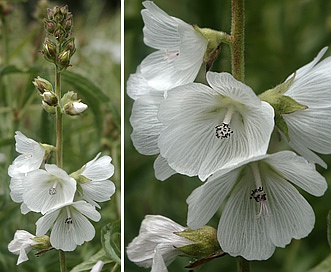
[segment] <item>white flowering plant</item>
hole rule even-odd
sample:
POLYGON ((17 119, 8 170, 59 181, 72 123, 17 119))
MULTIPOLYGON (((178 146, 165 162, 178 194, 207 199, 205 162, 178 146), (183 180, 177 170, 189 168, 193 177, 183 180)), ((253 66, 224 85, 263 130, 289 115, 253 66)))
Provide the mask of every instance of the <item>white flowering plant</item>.
MULTIPOLYGON (((266 7, 255 8, 246 0, 233 0, 230 13, 228 7, 218 2, 194 3, 181 12, 182 3, 166 3, 147 1, 142 3, 141 10, 143 30, 129 26, 126 30, 128 43, 141 31, 141 39, 147 46, 159 50, 145 57, 128 54, 129 58, 134 60, 127 70, 126 91, 133 109, 126 113, 131 126, 131 139, 133 147, 142 155, 148 155, 147 160, 127 147, 126 188, 125 201, 131 207, 126 209, 126 236, 127 271, 147 271, 136 266, 147 268, 153 271, 185 271, 184 267, 192 271, 235 271, 235 263, 231 257, 236 257, 238 271, 250 271, 251 261, 261 261, 252 263, 252 271, 263 271, 274 268, 278 271, 307 271, 314 266, 318 269, 330 269, 326 233, 330 236, 330 230, 322 232, 330 206, 327 200, 328 174, 323 168, 327 169, 330 160, 326 155, 330 154, 331 94, 331 64, 327 44, 321 40, 307 47, 297 44, 293 49, 277 47, 280 39, 286 45, 292 43, 270 26, 279 24, 276 18, 269 18, 277 4, 266 1, 266 7), (171 230, 169 218, 160 220, 160 215, 149 215, 142 219, 146 211, 150 214, 168 214, 184 224, 181 231, 171 230), (227 26, 226 19, 231 20, 231 29, 225 32, 202 28, 199 24, 217 28, 227 26), (199 232, 207 226, 213 226, 215 234, 211 240, 199 232), (190 18, 200 26, 193 25, 194 35, 191 28, 183 28, 183 20, 178 18, 190 18), (244 40, 245 18, 245 4, 248 15, 247 45, 244 40), (323 250, 323 256, 309 255, 313 246, 323 250), (182 237, 194 242, 185 246, 177 245, 182 237), (207 40, 207 46, 202 46, 203 39, 192 39, 199 34, 207 40), (302 252, 311 257, 311 261, 303 262, 302 252), (269 30, 258 36, 260 25, 269 30), (181 64, 186 64, 186 75, 180 70, 181 64), (283 62, 291 63, 291 69, 282 63, 282 52, 284 57, 283 62), (162 184, 153 184, 151 180, 162 180, 162 184), (249 66, 245 72, 246 51, 249 66), (301 61, 304 52, 311 57, 301 61), (132 207, 138 201, 141 207, 132 207), (301 258, 295 257, 299 249, 301 258), (199 65, 199 71, 192 68, 199 65)), ((142 52, 142 47, 136 43, 130 52, 142 52)), ((131 12, 136 9, 128 3, 131 12)), ((304 36, 310 42, 312 37, 304 36)))
MULTIPOLYGON (((68 9, 67 5, 51 7, 45 0, 31 4, 36 10, 33 21, 24 25, 24 30, 12 26, 14 20, 19 28, 24 21, 19 19, 31 12, 20 4, 16 6, 3 0, 0 4, 1 30, 1 45, 6 44, 6 50, 0 50, 0 95, 1 197, 2 211, 1 253, 4 257, 0 265, 0 271, 31 271, 35 270, 56 271, 81 270, 103 271, 107 270, 120 271, 121 264, 120 249, 120 158, 119 95, 120 79, 119 74, 120 64, 117 57, 113 59, 107 52, 96 52, 94 37, 106 41, 111 37, 114 41, 120 37, 119 13, 118 8, 113 7, 117 15, 112 18, 112 27, 110 31, 107 21, 103 23, 107 30, 102 36, 96 37, 89 33, 94 33, 96 24, 100 28, 102 24, 96 22, 84 27, 78 23, 79 33, 73 32, 73 15, 68 9), (106 69, 112 66, 113 72, 107 72, 108 79, 98 83, 104 71, 99 70, 99 74, 95 73, 95 65, 102 66, 106 69), (77 57, 75 44, 85 38, 84 46, 80 46, 80 53, 77 57), (16 36, 25 39, 24 45, 17 44, 16 36), (8 58, 14 51, 18 54, 17 58, 8 58), (11 33, 10 29, 15 29, 15 33, 11 33)), ((89 12, 93 13, 97 7, 90 7, 89 12)))

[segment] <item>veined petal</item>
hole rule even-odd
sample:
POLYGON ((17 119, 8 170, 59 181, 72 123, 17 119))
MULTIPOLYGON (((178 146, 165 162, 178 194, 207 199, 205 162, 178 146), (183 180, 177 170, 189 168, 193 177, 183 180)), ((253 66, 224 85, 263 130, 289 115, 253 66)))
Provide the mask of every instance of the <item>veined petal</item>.
POLYGON ((132 112, 130 119, 130 122, 133 128, 133 133, 132 131, 131 138, 133 143, 138 152, 145 155, 154 155, 159 153, 159 149, 157 143, 161 128, 162 125, 158 119, 157 115, 160 103, 164 99, 162 93, 158 96, 144 96, 136 100, 133 105, 132 112))
POLYGON ((93 181, 80 184, 80 185, 83 190, 83 197, 86 201, 95 206, 99 208, 101 207, 95 202, 103 202, 109 200, 112 195, 113 195, 115 191, 115 187, 114 183, 108 180, 103 180, 105 181, 93 181))
MULTIPOLYGON (((328 47, 324 47, 313 60, 309 63, 305 65, 296 71, 296 78, 300 78, 304 76, 312 70, 314 66, 318 63, 325 53, 327 51, 328 47)), ((292 73, 286 80, 290 79, 293 75, 292 73)))
POLYGON ((167 161, 163 157, 159 155, 154 162, 154 165, 155 177, 159 180, 163 181, 167 179, 171 176, 177 173, 173 170, 169 165, 167 161))
POLYGON ((45 235, 47 231, 51 228, 53 224, 58 217, 61 210, 59 209, 54 209, 56 210, 52 210, 44 215, 44 216, 38 219, 36 223, 36 236, 40 236, 45 235))
POLYGON ((153 48, 158 49, 169 49, 178 48, 180 40, 179 41, 178 25, 177 21, 162 10, 151 1, 146 1, 142 3, 146 9, 142 10, 141 12, 145 25, 143 29, 144 35, 144 40, 145 44, 153 48))
POLYGON ((211 176, 206 183, 195 189, 187 199, 186 201, 188 205, 188 212, 187 225, 192 229, 197 229, 202 227, 206 225, 219 208, 233 187, 237 180, 240 174, 241 168, 236 168, 228 172, 226 171, 220 171, 211 176))
POLYGON ((218 73, 209 71, 206 75, 207 80, 210 86, 215 90, 221 94, 232 99, 233 100, 251 107, 260 107, 261 101, 250 87, 239 81, 234 78, 231 74, 227 73, 218 73))
POLYGON ((289 129, 290 143, 291 145, 291 141, 300 141, 300 144, 303 145, 312 150, 323 154, 327 154, 331 153, 331 127, 329 124, 329 118, 331 114, 331 107, 320 109, 310 109, 299 111, 289 114, 283 115, 289 129))
POLYGON ((89 179, 93 181, 101 181, 110 178, 114 173, 114 167, 111 163, 112 159, 110 156, 103 156, 99 158, 100 154, 100 152, 93 160, 89 162, 84 166, 83 165, 84 171, 80 174, 82 175, 89 179))
POLYGON ((95 207, 90 204, 85 202, 86 201, 78 201, 72 203, 72 207, 79 211, 82 214, 92 220, 96 222, 97 222, 101 219, 101 215, 100 214, 95 208, 95 207))
POLYGON ((266 222, 267 218, 264 216, 257 218, 258 208, 254 200, 249 198, 251 191, 255 186, 254 182, 250 179, 244 178, 246 179, 241 179, 240 183, 236 186, 234 191, 231 195, 225 207, 221 217, 217 233, 221 248, 232 256, 241 256, 248 260, 264 260, 269 258, 274 253, 275 248, 269 236, 266 222))
POLYGON ((166 265, 163 258, 161 254, 158 245, 155 250, 155 252, 153 260, 151 272, 168 272, 166 265))
POLYGON ((293 186, 282 178, 269 170, 268 173, 262 177, 266 184, 265 186, 267 194, 267 200, 270 210, 271 215, 267 218, 268 228, 268 232, 273 244, 279 247, 284 247, 290 242, 292 238, 299 239, 307 236, 313 228, 315 220, 314 212, 309 204, 293 186))
POLYGON ((24 193, 23 181, 25 177, 25 174, 18 174, 11 178, 10 183, 10 191, 11 189, 10 195, 13 201, 17 203, 19 203, 23 202, 23 191, 24 193))
POLYGON ((265 161, 274 168, 275 172, 276 171, 287 180, 291 181, 291 182, 300 187, 311 194, 317 196, 323 195, 327 188, 327 184, 325 178, 316 171, 315 165, 307 161, 302 157, 297 156, 294 152, 288 151, 283 151, 271 155, 266 158, 265 161))

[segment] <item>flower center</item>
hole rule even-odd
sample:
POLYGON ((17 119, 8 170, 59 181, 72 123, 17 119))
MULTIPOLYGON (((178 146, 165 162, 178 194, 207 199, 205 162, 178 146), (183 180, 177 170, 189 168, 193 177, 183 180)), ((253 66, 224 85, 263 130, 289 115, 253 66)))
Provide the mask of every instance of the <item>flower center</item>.
POLYGON ((252 163, 251 166, 254 178, 255 179, 256 189, 251 190, 250 199, 254 199, 256 202, 260 204, 260 207, 259 212, 257 215, 258 218, 262 216, 263 215, 270 215, 267 204, 267 195, 263 189, 262 184, 261 178, 259 170, 258 165, 257 163, 252 163))
POLYGON ((55 195, 57 192, 56 188, 58 181, 56 180, 53 184, 51 188, 49 190, 49 195, 55 195))
POLYGON ((229 107, 226 113, 222 124, 220 125, 215 126, 216 133, 216 137, 220 139, 225 139, 230 137, 233 132, 230 127, 229 125, 231 121, 233 113, 234 113, 234 107, 229 107))
POLYGON ((70 231, 72 229, 73 225, 73 219, 72 219, 69 207, 65 207, 65 209, 67 214, 67 218, 65 220, 65 222, 64 222, 67 227, 68 227, 68 231, 70 231))

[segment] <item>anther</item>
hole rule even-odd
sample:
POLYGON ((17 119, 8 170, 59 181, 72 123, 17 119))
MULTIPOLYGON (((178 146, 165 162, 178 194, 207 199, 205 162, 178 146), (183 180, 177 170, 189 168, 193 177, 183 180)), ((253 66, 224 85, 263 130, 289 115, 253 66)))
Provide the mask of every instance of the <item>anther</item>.
POLYGON ((55 195, 57 192, 56 188, 53 187, 49 189, 49 194, 51 195, 55 195))
POLYGON ((69 224, 67 225, 72 224, 73 224, 73 221, 71 217, 69 217, 65 220, 65 224, 69 224))

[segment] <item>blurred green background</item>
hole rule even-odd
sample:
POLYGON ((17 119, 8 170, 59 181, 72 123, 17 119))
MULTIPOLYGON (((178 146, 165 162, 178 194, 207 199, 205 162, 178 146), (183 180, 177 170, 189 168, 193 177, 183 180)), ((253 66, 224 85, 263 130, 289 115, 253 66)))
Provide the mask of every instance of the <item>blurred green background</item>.
MULTIPOLYGON (((275 86, 284 81, 287 76, 305 64, 311 61, 324 46, 331 46, 331 2, 327 0, 257 0, 255 1, 246 1, 246 32, 245 41, 246 49, 245 53, 246 61, 246 83, 258 93, 275 86)), ((125 129, 125 247, 138 233, 140 224, 146 214, 160 214, 166 216, 183 225, 186 223, 187 206, 185 201, 192 190, 202 183, 196 178, 192 178, 176 175, 163 182, 157 181, 154 176, 153 165, 155 157, 141 155, 134 148, 130 139, 131 128, 129 118, 131 113, 132 101, 126 94, 124 111, 125 129)), ((293 240, 285 249, 277 248, 275 253, 268 261, 252 262, 252 271, 287 272, 301 272, 309 270, 330 254, 326 233, 326 218, 328 211, 331 207, 331 193, 329 189, 323 197, 317 198, 301 191, 306 198, 311 204, 316 214, 316 224, 311 234, 306 238, 299 240, 293 240)), ((154 2, 170 15, 181 19, 188 23, 223 31, 230 33, 231 1, 217 0, 206 1, 202 0, 155 0, 154 2)), ((125 0, 125 31, 125 63, 125 82, 130 74, 134 73, 138 64, 153 50, 144 45, 142 31, 143 24, 140 12, 142 8, 142 1, 132 0, 125 0)), ((204 265, 199 271, 236 271, 236 260, 228 255, 204 265)), ((230 71, 231 67, 228 45, 223 45, 218 59, 212 67, 211 71, 230 71)), ((169 268, 169 271, 185 271, 184 267, 188 262, 188 258, 177 258, 169 268)), ((126 257, 125 262, 126 272, 149 271, 129 262, 126 257)), ((219 211, 208 224, 216 228, 221 214, 219 211)), ((331 172, 318 168, 330 184, 331 172)), ((283 147, 280 142, 279 146, 273 146, 273 152, 283 147)), ((323 156, 330 166, 331 156, 323 156)), ((331 48, 326 54, 331 56, 331 48)), ((275 138, 276 144, 279 139, 275 138)))
MULTIPOLYGON (((64 169, 69 173, 75 171, 92 159, 99 151, 104 155, 110 155, 116 170, 111 179, 116 185, 116 192, 110 201, 101 204, 102 219, 94 225, 96 229, 96 235, 93 240, 78 247, 76 251, 67 253, 68 271, 102 249, 100 233, 102 227, 121 218, 120 196, 121 192, 120 184, 121 136, 120 123, 121 99, 120 84, 121 68, 120 57, 121 27, 120 0, 85 0, 83 1, 51 1, 40 10, 46 17, 46 7, 52 8, 56 5, 68 4, 74 20, 73 34, 77 50, 71 61, 72 66, 63 74, 62 93, 72 90, 76 91, 80 99, 90 107, 81 117, 72 118, 65 116, 64 121, 64 169)), ((38 258, 31 252, 28 261, 16 266, 17 256, 10 253, 7 249, 7 245, 13 238, 16 229, 25 229, 35 234, 35 223, 41 214, 31 213, 24 216, 20 214, 20 204, 14 203, 9 197, 9 178, 7 174, 8 166, 18 154, 14 151, 14 132, 19 129, 28 137, 44 143, 55 144, 54 118, 41 109, 41 101, 32 83, 33 78, 39 75, 54 83, 54 66, 46 61, 40 53, 45 35, 42 22, 34 14, 40 1, 0 1, 1 8, 0 35, 0 153, 5 156, 0 165, 0 271, 37 271, 59 271, 58 252, 53 250, 38 258)), ((109 271, 115 264, 111 263, 104 267, 103 271, 109 271)), ((54 158, 49 162, 54 163, 54 158)))

